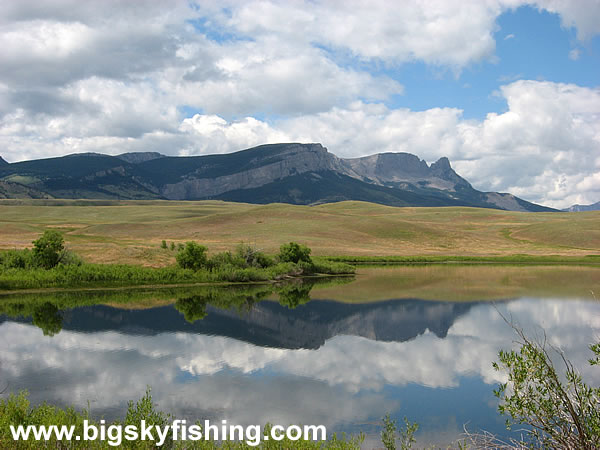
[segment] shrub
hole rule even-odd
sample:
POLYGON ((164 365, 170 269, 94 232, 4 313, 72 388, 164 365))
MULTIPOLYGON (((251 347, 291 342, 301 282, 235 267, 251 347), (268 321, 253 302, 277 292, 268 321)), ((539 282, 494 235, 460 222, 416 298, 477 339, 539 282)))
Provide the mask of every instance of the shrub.
POLYGON ((291 243, 281 245, 280 250, 279 257, 280 261, 285 262, 290 262, 297 263, 301 261, 307 262, 311 263, 310 252, 311 254, 311 249, 304 245, 293 242, 289 242, 291 243))
POLYGON ((214 254, 208 259, 207 264, 207 268, 213 271, 226 266, 240 266, 241 260, 236 264, 235 258, 230 251, 225 251, 227 252, 222 252, 214 254))
POLYGON ((313 263, 300 260, 297 264, 297 267, 300 269, 302 274, 305 275, 312 275, 316 272, 313 263))
POLYGON ((162 240, 161 244, 161 248, 163 249, 167 249, 167 244, 165 240, 162 240))
POLYGON ((56 230, 46 230, 41 237, 33 242, 34 246, 33 251, 33 257, 36 263, 41 267, 48 269, 56 266, 60 261, 61 256, 64 249, 64 239, 61 233, 56 230))
POLYGON ((262 252, 256 249, 256 247, 247 244, 241 243, 236 247, 236 254, 244 263, 245 267, 258 267, 263 268, 268 267, 274 264, 273 260, 266 255, 262 252))
POLYGON ((186 243, 183 249, 179 250, 176 256, 176 259, 178 266, 184 269, 199 270, 207 266, 207 256, 206 254, 207 248, 195 242, 191 241, 186 243))
MULTIPOLYGON (((564 372, 562 376, 552 362, 546 342, 539 343, 527 337, 522 330, 511 324, 520 338, 520 349, 510 351, 500 351, 499 356, 499 363, 494 363, 495 370, 504 370, 508 375, 508 382, 500 385, 494 393, 501 401, 498 411, 509 416, 512 421, 507 423, 508 428, 513 424, 526 424, 530 442, 518 443, 526 448, 578 448, 585 449, 600 448, 600 388, 587 386, 578 372, 562 353, 557 351, 564 365, 564 372)), ((590 347, 596 358, 589 361, 593 365, 598 364, 600 356, 600 342, 590 347)))
POLYGON ((313 269, 315 273, 336 275, 347 274, 355 274, 355 267, 348 264, 338 262, 328 261, 329 260, 318 258, 320 259, 315 258, 312 263, 313 269))
POLYGON ((23 250, 11 250, 0 252, 0 265, 6 269, 24 269, 33 267, 35 264, 33 260, 32 252, 27 249, 23 250))
POLYGON ((416 442, 414 435, 420 426, 416 423, 410 423, 406 417, 404 417, 404 421, 405 425, 402 429, 398 430, 398 426, 396 421, 390 418, 388 413, 383 419, 383 427, 381 433, 381 440, 386 450, 396 450, 397 446, 396 444, 399 439, 400 443, 400 449, 405 450, 412 448, 412 444, 416 442))
POLYGON ((76 266, 80 266, 84 263, 80 256, 73 252, 67 249, 66 249, 62 251, 60 259, 60 265, 64 265, 67 266, 71 265, 76 266))

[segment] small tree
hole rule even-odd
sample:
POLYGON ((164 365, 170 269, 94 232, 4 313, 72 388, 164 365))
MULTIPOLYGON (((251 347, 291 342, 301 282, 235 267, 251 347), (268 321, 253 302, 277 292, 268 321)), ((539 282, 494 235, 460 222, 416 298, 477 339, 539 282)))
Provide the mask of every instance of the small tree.
POLYGON ((179 251, 176 256, 176 263, 182 268, 187 269, 198 270, 206 266, 207 262, 206 247, 192 241, 185 244, 179 251))
MULTIPOLYGON (((545 339, 540 343, 528 338, 523 331, 511 324, 520 339, 518 350, 504 351, 499 352, 499 363, 492 364, 496 370, 502 370, 508 374, 508 382, 500 385, 495 394, 501 401, 499 408, 500 412, 509 416, 511 420, 506 422, 508 427, 514 424, 524 424, 528 426, 529 443, 518 443, 521 445, 548 448, 572 448, 591 449, 600 448, 600 388, 587 385, 579 373, 558 349, 554 349, 560 357, 564 366, 564 372, 562 376, 552 362, 545 339)), ((595 356, 589 363, 596 366, 600 361, 600 343, 589 346, 595 356)))
POLYGON ((46 269, 49 269, 54 267, 60 262, 64 248, 64 239, 61 233, 56 230, 46 230, 41 237, 34 241, 33 242, 33 257, 36 264, 46 269))
POLYGON ((289 242, 291 243, 281 245, 280 250, 279 257, 280 261, 285 262, 290 262, 297 263, 301 261, 308 262, 312 262, 310 257, 311 249, 304 245, 293 242, 289 242))
POLYGON ((163 249, 167 249, 167 247, 168 249, 167 244, 165 240, 162 240, 161 244, 161 248, 163 249))

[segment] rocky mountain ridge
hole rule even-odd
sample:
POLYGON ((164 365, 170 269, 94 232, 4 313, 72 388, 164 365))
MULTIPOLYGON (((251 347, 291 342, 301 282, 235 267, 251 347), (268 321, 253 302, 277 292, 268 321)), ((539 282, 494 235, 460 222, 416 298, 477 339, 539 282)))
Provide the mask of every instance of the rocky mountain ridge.
POLYGON ((416 156, 408 153, 382 153, 359 158, 346 159, 337 157, 320 144, 283 143, 264 145, 228 154, 185 157, 172 157, 153 152, 129 153, 113 156, 95 153, 75 154, 62 157, 0 165, 0 181, 4 181, 4 197, 11 197, 10 186, 24 186, 37 197, 44 195, 59 198, 167 199, 172 200, 217 199, 255 203, 282 202, 300 204, 313 204, 345 200, 360 200, 395 206, 473 206, 525 211, 546 211, 550 209, 524 201, 509 194, 485 193, 476 190, 453 170, 448 159, 444 157, 430 165, 416 156))

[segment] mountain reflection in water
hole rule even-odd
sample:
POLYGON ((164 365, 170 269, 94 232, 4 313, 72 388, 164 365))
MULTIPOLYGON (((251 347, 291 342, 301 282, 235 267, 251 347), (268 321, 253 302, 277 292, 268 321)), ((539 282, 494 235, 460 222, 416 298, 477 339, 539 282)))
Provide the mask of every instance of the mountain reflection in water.
MULTIPOLYGON (((92 414, 110 419, 123 414, 128 400, 139 398, 149 385, 160 408, 178 416, 193 419, 226 419, 231 423, 325 424, 330 431, 363 431, 376 435, 376 425, 387 411, 398 417, 406 416, 421 424, 422 439, 439 436, 446 440, 457 438, 466 422, 471 430, 483 429, 504 434, 504 419, 497 414, 492 390, 504 377, 490 366, 500 348, 509 348, 515 337, 499 313, 513 318, 528 331, 540 333, 543 327, 551 343, 560 346, 586 379, 598 384, 600 377, 587 364, 587 345, 600 335, 600 303, 592 301, 526 297, 494 303, 425 301, 413 299, 390 300, 365 304, 349 304, 323 300, 307 302, 291 309, 274 301, 248 297, 231 309, 202 304, 198 321, 181 303, 129 310, 101 304, 80 306, 49 313, 51 327, 58 316, 61 326, 45 335, 35 324, 36 316, 0 315, 0 388, 7 385, 10 392, 27 389, 34 404, 45 400, 60 405, 91 406, 92 414)), ((186 296, 203 301, 207 296, 186 296)), ((37 312, 51 302, 41 302, 37 312)))

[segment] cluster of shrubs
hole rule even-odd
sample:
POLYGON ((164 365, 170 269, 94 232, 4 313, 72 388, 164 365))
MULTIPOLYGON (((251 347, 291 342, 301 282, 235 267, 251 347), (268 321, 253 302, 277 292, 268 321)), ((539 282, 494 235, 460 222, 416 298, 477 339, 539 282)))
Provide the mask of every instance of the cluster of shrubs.
POLYGON ((293 242, 281 245, 279 254, 274 257, 269 256, 250 245, 242 243, 237 246, 234 252, 227 251, 208 256, 206 247, 190 240, 177 253, 176 260, 179 267, 196 271, 204 269, 213 270, 228 268, 248 269, 252 268, 265 269, 284 263, 293 263, 304 273, 314 273, 314 265, 310 255, 311 249, 306 246, 293 242))
POLYGON ((51 269, 60 265, 72 265, 81 266, 82 260, 74 253, 65 248, 63 235, 56 230, 46 230, 41 237, 34 241, 32 250, 27 249, 21 250, 8 250, 0 252, 0 268, 7 269, 51 269))
POLYGON ((177 245, 173 242, 171 242, 169 246, 166 241, 167 240, 162 240, 160 247, 163 249, 169 249, 169 247, 171 251, 177 250, 181 250, 183 248, 183 244, 181 243, 177 244, 177 245))

